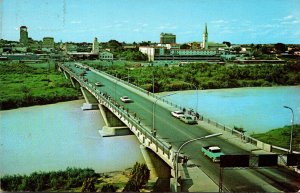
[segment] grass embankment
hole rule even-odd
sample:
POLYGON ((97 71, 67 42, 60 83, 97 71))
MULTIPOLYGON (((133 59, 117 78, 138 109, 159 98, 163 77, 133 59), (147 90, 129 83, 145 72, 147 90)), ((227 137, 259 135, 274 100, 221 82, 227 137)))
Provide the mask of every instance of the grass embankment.
MULTIPOLYGON (((291 126, 286 126, 282 128, 273 129, 265 133, 250 135, 253 137, 263 142, 288 149, 289 149, 291 132, 291 126)), ((293 138, 292 149, 296 151, 300 151, 300 125, 294 125, 293 132, 293 138)))
MULTIPOLYGON (((24 64, 14 63, 0 63, 0 91, 0 110, 12 109, 15 108, 36 105, 48 104, 58 102, 71 100, 78 99, 79 91, 73 88, 69 80, 66 79, 63 74, 53 69, 43 68, 36 68, 28 66, 24 64)), ((39 66, 36 63, 35 66, 39 66)))
POLYGON ((152 91, 152 82, 154 76, 155 92, 173 91, 180 90, 192 90, 196 87, 199 89, 210 89, 227 88, 248 87, 273 86, 286 85, 296 85, 300 84, 300 63, 296 63, 283 65, 261 64, 262 65, 246 65, 242 66, 234 65, 225 65, 206 63, 195 63, 185 64, 181 66, 170 65, 168 66, 142 67, 133 64, 119 65, 105 65, 101 63, 91 62, 90 65, 97 69, 105 71, 112 75, 122 78, 130 76, 129 81, 134 84, 139 86, 149 91, 152 91))

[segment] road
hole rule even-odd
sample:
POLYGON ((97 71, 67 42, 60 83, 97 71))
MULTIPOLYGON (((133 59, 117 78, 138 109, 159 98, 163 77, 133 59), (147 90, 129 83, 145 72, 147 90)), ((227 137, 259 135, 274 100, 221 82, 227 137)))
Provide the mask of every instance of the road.
MULTIPOLYGON (((300 190, 300 175, 281 167, 276 167, 274 168, 240 169, 228 169, 224 170, 223 186, 223 190, 238 192, 244 191, 259 192, 272 192, 285 191, 294 192, 300 190)), ((120 104, 129 109, 129 112, 136 113, 144 125, 148 126, 150 132, 152 126, 152 115, 153 99, 151 100, 147 97, 141 95, 137 92, 133 92, 129 89, 120 85, 120 81, 106 79, 96 73, 91 71, 87 71, 86 77, 90 83, 100 82, 105 86, 97 87, 99 91, 107 93, 120 104), (120 101, 120 97, 125 95, 134 101, 131 103, 123 103, 120 101)), ((171 116, 171 110, 177 110, 174 108, 166 108, 158 103, 155 109, 155 127, 157 131, 157 137, 162 139, 178 149, 181 144, 188 140, 210 134, 209 132, 197 125, 188 125, 171 116)), ((219 145, 225 154, 251 154, 251 152, 244 150, 240 146, 236 146, 229 142, 218 137, 205 140, 193 142, 186 146, 181 152, 185 154, 213 180, 218 185, 220 168, 218 163, 214 163, 201 153, 201 146, 208 145, 219 145)), ((76 73, 80 74, 83 70, 71 64, 70 66, 76 73)))

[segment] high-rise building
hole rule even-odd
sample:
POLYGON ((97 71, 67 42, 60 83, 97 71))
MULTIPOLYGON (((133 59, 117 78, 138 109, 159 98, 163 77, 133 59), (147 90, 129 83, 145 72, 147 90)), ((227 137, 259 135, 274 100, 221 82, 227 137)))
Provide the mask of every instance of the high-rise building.
POLYGON ((95 37, 93 42, 92 49, 92 53, 97 54, 99 53, 99 44, 96 37, 95 37))
POLYGON ((25 45, 29 44, 28 43, 28 34, 27 27, 25 26, 21 26, 20 29, 20 43, 24 44, 25 45))
POLYGON ((53 49, 54 47, 54 38, 52 37, 45 37, 44 36, 43 41, 42 47, 48 49, 53 49))
POLYGON ((163 44, 176 44, 176 35, 169 33, 161 33, 160 36, 160 43, 163 44))
POLYGON ((204 49, 208 49, 208 35, 207 24, 205 24, 205 28, 203 33, 203 37, 202 48, 204 49))

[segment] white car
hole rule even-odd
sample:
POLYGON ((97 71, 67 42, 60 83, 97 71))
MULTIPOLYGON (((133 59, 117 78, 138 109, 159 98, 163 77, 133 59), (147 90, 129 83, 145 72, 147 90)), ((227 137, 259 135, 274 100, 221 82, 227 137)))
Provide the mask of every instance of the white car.
POLYGON ((122 96, 120 99, 121 101, 125 103, 129 103, 133 101, 127 96, 122 96))
POLYGON ((182 111, 173 111, 171 112, 172 116, 173 116, 177 118, 181 118, 179 117, 184 116, 184 112, 182 111))
POLYGON ((182 115, 184 116, 180 116, 180 120, 188 124, 196 124, 197 122, 197 121, 194 116, 186 115, 182 115))
POLYGON ((95 85, 98 86, 102 86, 102 83, 100 82, 96 82, 95 85))

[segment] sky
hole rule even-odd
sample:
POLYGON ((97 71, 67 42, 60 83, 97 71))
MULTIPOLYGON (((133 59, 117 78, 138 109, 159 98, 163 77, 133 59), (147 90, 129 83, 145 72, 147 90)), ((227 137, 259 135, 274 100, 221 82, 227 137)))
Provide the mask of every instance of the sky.
POLYGON ((210 42, 219 42, 228 41, 234 44, 252 43, 257 44, 273 43, 300 44, 300 0, 0 0, 0 38, 8 40, 19 41, 19 30, 20 26, 27 26, 30 37, 36 40, 42 40, 43 37, 54 37, 55 41, 92 42, 95 36, 101 42, 106 42, 112 39, 128 43, 146 41, 159 42, 160 32, 176 34, 177 43, 183 43, 196 41, 201 42, 204 29, 206 22, 208 27, 208 37, 210 42))

